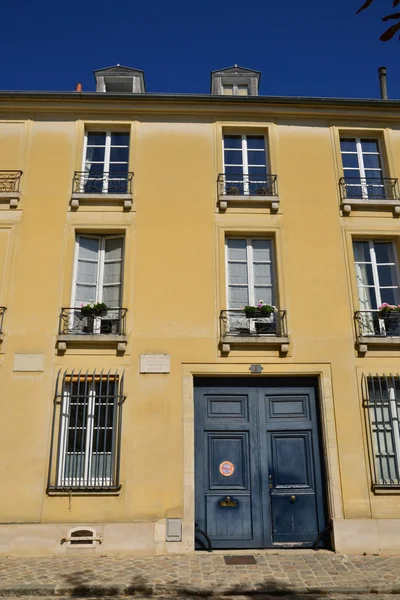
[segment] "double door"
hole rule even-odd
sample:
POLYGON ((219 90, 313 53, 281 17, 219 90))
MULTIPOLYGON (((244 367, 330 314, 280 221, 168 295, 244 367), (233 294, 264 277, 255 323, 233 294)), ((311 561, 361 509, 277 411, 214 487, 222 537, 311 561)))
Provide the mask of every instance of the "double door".
POLYGON ((223 380, 198 380, 195 390, 195 465, 196 521, 199 527, 209 535, 214 548, 262 548, 278 546, 311 546, 325 525, 323 487, 315 387, 312 382, 258 378, 254 380, 241 379, 223 380))

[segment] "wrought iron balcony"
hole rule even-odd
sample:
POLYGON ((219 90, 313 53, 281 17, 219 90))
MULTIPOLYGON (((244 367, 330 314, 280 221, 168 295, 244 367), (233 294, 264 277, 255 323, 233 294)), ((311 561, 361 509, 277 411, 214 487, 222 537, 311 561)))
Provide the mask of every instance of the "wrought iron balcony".
POLYGON ((6 309, 6 307, 0 307, 0 336, 3 332, 3 327, 4 317, 6 309))
POLYGON ((125 325, 127 309, 123 308, 108 308, 105 315, 87 315, 81 312, 80 308, 62 308, 59 323, 59 335, 64 336, 125 336, 125 325))
POLYGON ((72 194, 132 194, 132 188, 133 172, 105 172, 96 176, 85 171, 83 171, 74 173, 72 194))
POLYGON ((279 310, 268 316, 260 314, 249 318, 245 315, 244 311, 240 309, 231 309, 221 311, 220 317, 222 341, 226 337, 233 338, 266 338, 270 337, 287 338, 286 314, 286 310, 279 310))
POLYGON ((277 184, 277 175, 270 174, 261 176, 244 175, 240 174, 236 175, 231 175, 219 174, 218 179, 218 190, 219 196, 256 196, 261 199, 264 197, 278 197, 277 184))
POLYGON ((342 177, 339 181, 341 192, 341 197, 343 202, 347 201, 360 200, 373 202, 386 201, 399 201, 399 197, 397 189, 397 178, 376 178, 342 177))
POLYGON ((12 194, 20 192, 20 182, 22 174, 22 171, 18 170, 2 170, 0 173, 0 193, 12 194))
MULTIPOLYGON (((355 312, 356 333, 358 339, 361 344, 391 344, 396 343, 400 345, 400 312, 393 311, 383 316, 379 316, 379 310, 360 310, 355 312)), ((368 349, 366 347, 364 351, 368 349)))

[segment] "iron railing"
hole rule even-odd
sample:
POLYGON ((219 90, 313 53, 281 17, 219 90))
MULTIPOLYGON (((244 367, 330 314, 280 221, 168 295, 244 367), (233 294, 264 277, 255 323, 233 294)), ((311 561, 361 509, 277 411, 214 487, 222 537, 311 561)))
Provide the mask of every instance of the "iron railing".
POLYGON ((287 337, 286 310, 279 310, 273 313, 269 316, 260 316, 247 318, 243 310, 239 309, 222 310, 220 315, 221 333, 222 339, 226 336, 245 337, 265 337, 269 336, 282 337, 287 337))
POLYGON ((380 316, 378 308, 375 310, 360 310, 355 312, 355 320, 357 337, 400 337, 400 312, 395 312, 393 311, 385 316, 380 316))
POLYGON ((397 178, 377 178, 341 177, 339 182, 341 193, 341 197, 343 201, 348 200, 361 200, 372 201, 395 200, 399 200, 399 197, 397 189, 397 178))
POLYGON ((256 176, 237 174, 239 175, 231 175, 219 174, 218 179, 218 191, 219 195, 245 196, 249 195, 260 196, 278 196, 277 183, 277 175, 270 175, 256 176))
POLYGON ((0 192, 11 193, 18 193, 20 190, 20 183, 21 177, 23 172, 19 170, 2 170, 0 173, 0 192))
POLYGON ((4 333, 3 332, 4 314, 5 316, 6 307, 1 307, 0 305, 0 334, 4 333))
POLYGON ((123 389, 124 375, 117 372, 98 372, 66 371, 57 375, 53 414, 47 491, 75 492, 117 491, 121 488, 120 481, 121 431, 122 423, 122 407, 125 400, 123 389))
POLYGON ((102 194, 132 194, 132 188, 133 172, 105 172, 102 174, 97 176, 84 171, 74 173, 72 191, 73 193, 102 194))
POLYGON ((101 315, 89 315, 82 313, 81 308, 62 308, 59 320, 59 335, 125 335, 126 327, 126 318, 127 308, 111 308, 107 309, 106 313, 101 315))
POLYGON ((372 485, 374 489, 385 488, 393 486, 400 487, 400 375, 373 375, 363 376, 362 386, 363 390, 363 403, 367 428, 371 471, 372 485))

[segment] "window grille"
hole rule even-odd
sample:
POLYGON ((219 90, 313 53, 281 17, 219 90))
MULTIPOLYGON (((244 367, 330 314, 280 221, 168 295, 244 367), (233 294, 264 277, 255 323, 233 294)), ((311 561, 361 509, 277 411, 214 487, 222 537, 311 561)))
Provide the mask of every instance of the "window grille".
POLYGON ((366 418, 368 425, 371 459, 373 488, 392 486, 400 486, 400 375, 377 375, 364 377, 363 385, 364 389, 364 405, 366 418))
POLYGON ((123 374, 114 373, 94 372, 90 373, 59 371, 57 379, 52 428, 51 455, 49 470, 48 490, 80 490, 91 491, 120 489, 119 478, 122 416, 122 406, 125 399, 123 392, 123 374))

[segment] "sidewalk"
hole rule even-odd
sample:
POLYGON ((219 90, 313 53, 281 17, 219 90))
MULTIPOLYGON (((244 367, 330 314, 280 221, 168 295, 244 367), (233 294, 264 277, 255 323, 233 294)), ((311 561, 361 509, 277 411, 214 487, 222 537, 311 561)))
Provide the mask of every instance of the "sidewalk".
MULTIPOLYGON (((375 593, 400 594, 400 556, 345 556, 322 551, 318 552, 291 550, 278 553, 258 551, 252 552, 257 564, 247 565, 227 565, 224 558, 230 552, 222 553, 183 555, 140 558, 124 557, 92 557, 85 554, 80 557, 46 558, 0 558, 0 596, 37 595, 102 596, 135 595, 139 596, 164 595, 186 597, 250 596, 268 594, 288 595, 297 600, 306 595, 317 597, 328 593, 347 594, 375 593)), ((241 555, 250 556, 248 552, 241 555)))

